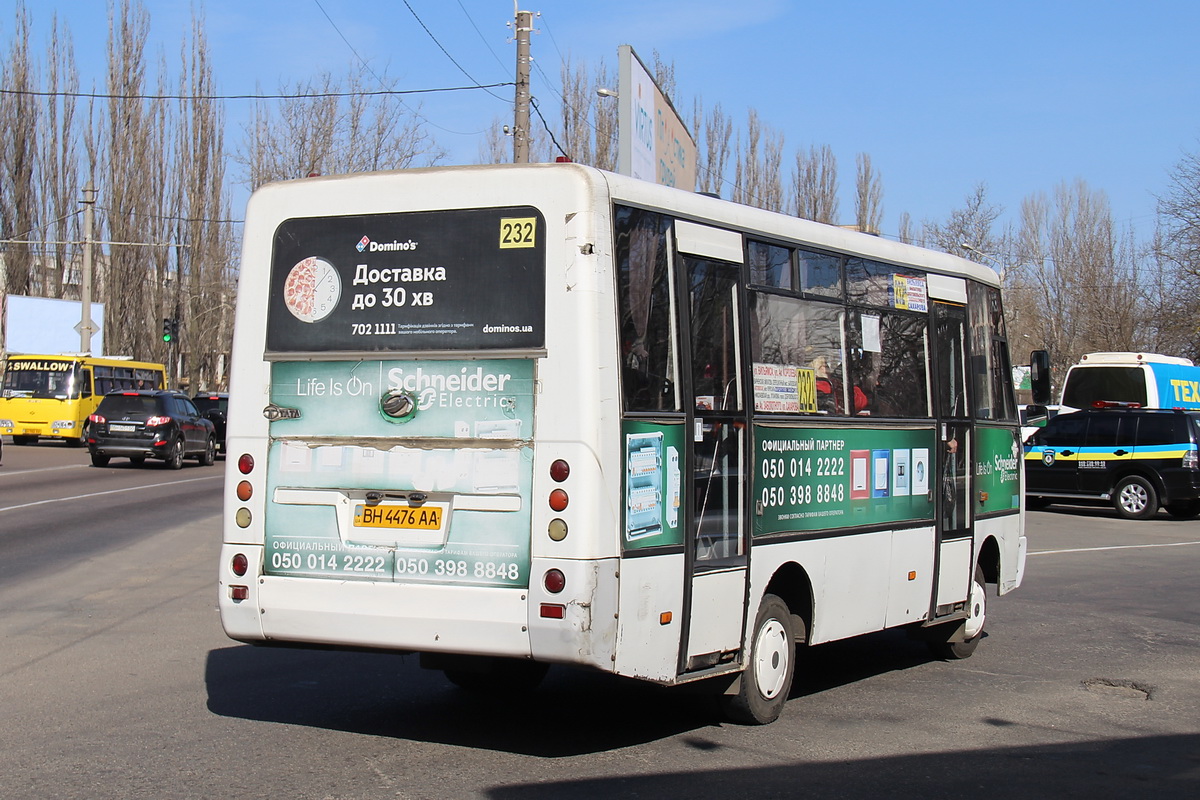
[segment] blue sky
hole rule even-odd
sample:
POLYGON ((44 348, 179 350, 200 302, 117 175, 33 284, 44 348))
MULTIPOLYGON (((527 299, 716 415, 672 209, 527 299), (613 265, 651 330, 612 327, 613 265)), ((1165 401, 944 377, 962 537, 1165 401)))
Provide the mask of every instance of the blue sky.
MULTIPOLYGON (((555 112, 561 59, 616 68, 617 46, 630 43, 648 65, 656 51, 676 68, 676 105, 686 113, 697 95, 744 123, 748 107, 784 138, 785 164, 812 145, 829 145, 838 159, 842 186, 841 216, 850 222, 855 154, 867 152, 883 181, 884 235, 895 236, 900 215, 941 222, 982 181, 1007 222, 1015 222, 1022 198, 1079 178, 1108 195, 1116 219, 1147 237, 1153 228, 1155 195, 1166 191, 1169 171, 1185 153, 1200 151, 1200 59, 1196 43, 1200 5, 1192 0, 1129 2, 1055 0, 859 1, 716 0, 521 0, 521 8, 541 13, 535 24, 533 91, 548 119, 555 112)), ((322 71, 346 72, 360 57, 397 79, 401 88, 455 87, 472 82, 447 55, 480 84, 513 80, 514 47, 510 38, 513 0, 303 0, 207 0, 202 3, 221 93, 271 91, 322 71)), ((496 118, 511 120, 511 86, 500 89, 422 95, 422 112, 451 163, 474 163, 483 132, 496 118)), ((83 83, 102 86, 107 7, 105 0, 41 0, 29 3, 35 21, 34 53, 42 53, 52 12, 72 30, 83 83)), ((149 52, 175 63, 191 12, 190 4, 173 0, 144 0, 153 26, 149 52)), ((229 101, 230 148, 240 139, 239 122, 249 110, 249 101, 229 101)), ((0 33, 7 48, 16 2, 0 0, 0 33)))

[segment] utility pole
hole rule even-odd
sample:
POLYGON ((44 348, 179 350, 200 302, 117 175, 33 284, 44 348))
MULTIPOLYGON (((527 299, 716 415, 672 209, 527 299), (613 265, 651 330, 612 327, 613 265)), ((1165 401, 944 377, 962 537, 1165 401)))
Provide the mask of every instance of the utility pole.
POLYGON ((514 129, 513 134, 514 154, 513 159, 514 163, 529 163, 530 106, 531 102, 530 85, 530 36, 532 29, 533 12, 517 10, 514 0, 515 28, 517 48, 514 129))
POLYGON ((91 340, 96 328, 96 323, 90 318, 92 289, 94 209, 96 190, 90 181, 83 189, 84 225, 83 258, 80 295, 81 303, 81 320, 78 331, 80 335, 80 352, 92 353, 91 340))

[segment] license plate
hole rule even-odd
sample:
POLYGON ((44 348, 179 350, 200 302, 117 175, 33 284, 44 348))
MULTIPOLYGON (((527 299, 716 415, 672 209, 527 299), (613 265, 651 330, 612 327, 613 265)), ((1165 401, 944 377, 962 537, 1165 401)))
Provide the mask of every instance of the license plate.
POLYGON ((444 505, 427 504, 419 507, 392 505, 356 505, 353 525, 357 527, 420 530, 439 530, 442 526, 446 509, 444 505))
POLYGON ((131 425, 114 424, 110 424, 109 430, 113 432, 132 432, 135 430, 135 426, 131 425))

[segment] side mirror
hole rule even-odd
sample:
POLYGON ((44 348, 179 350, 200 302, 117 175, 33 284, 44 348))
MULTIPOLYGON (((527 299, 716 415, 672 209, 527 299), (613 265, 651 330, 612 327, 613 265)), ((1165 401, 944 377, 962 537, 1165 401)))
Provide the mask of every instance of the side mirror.
POLYGON ((1031 374, 1030 379, 1033 403, 1039 405, 1048 405, 1051 399, 1050 376, 1050 358, 1047 350, 1036 350, 1031 352, 1030 357, 1031 374))

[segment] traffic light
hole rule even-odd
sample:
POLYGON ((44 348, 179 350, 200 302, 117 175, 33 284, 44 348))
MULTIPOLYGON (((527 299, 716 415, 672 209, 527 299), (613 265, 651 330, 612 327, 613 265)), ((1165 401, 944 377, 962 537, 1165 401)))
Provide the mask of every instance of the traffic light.
POLYGON ((175 318, 163 318, 162 323, 162 340, 166 343, 172 343, 176 341, 178 337, 179 327, 179 320, 175 318))

